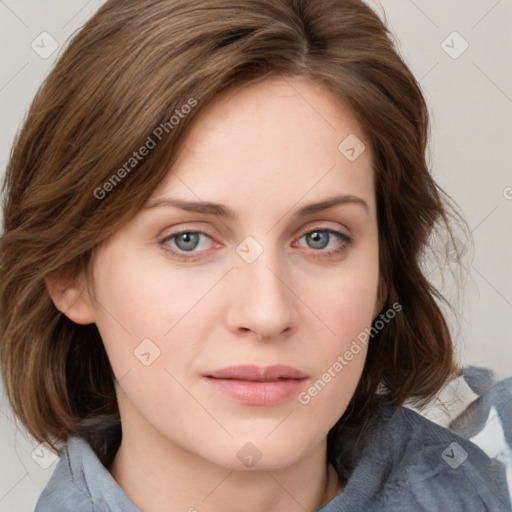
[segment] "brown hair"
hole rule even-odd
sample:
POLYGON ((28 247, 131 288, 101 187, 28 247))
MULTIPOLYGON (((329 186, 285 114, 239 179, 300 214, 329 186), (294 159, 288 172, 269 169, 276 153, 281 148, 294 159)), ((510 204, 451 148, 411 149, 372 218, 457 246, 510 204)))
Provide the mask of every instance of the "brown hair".
POLYGON ((184 138, 200 109, 222 91, 274 77, 302 76, 324 85, 353 110, 373 149, 378 212, 380 268, 388 293, 384 311, 397 302, 404 309, 370 341, 363 376, 342 421, 357 423, 369 409, 369 403, 379 389, 399 404, 410 398, 422 403, 434 396, 455 370, 452 339, 438 302, 442 297, 422 273, 421 260, 434 230, 443 226, 452 238, 447 197, 430 176, 425 157, 429 127, 427 106, 416 80, 396 51, 391 36, 381 19, 360 0, 108 0, 72 40, 38 92, 13 147, 4 182, 4 234, 1 241, 0 284, 1 362, 6 393, 16 415, 38 441, 46 441, 56 449, 76 432, 81 419, 102 414, 118 414, 112 371, 96 325, 76 325, 55 308, 43 280, 54 271, 74 276, 88 269, 94 249, 138 212, 175 161, 184 138), (126 166, 134 151, 143 146, 159 125, 168 128, 160 143, 128 173, 126 166), (178 108, 198 102, 175 124, 169 122, 178 108))

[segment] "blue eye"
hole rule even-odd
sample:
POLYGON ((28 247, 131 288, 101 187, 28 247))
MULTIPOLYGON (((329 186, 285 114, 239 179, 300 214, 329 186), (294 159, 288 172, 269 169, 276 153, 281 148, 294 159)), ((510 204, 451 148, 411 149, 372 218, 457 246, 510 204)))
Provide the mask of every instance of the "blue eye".
MULTIPOLYGON (((202 238, 210 239, 207 234, 197 231, 185 231, 173 234, 161 242, 165 247, 165 245, 177 248, 179 251, 188 252, 192 252, 196 250, 201 244, 202 238)), ((177 252, 171 248, 167 248, 165 249, 173 253, 177 252)))
MULTIPOLYGON (((328 258, 338 256, 348 249, 353 240, 351 237, 343 233, 327 228, 320 228, 304 232, 298 240, 298 245, 312 249, 312 256, 316 258, 328 258), (303 240, 305 240, 306 245, 299 243, 303 240)), ((200 231, 181 231, 171 234, 159 242, 162 248, 174 258, 185 261, 195 259, 201 257, 200 253, 203 253, 213 245, 213 239, 205 233, 200 231)))
POLYGON ((332 235, 326 231, 313 231, 304 235, 308 244, 311 248, 318 249, 324 249, 328 244, 332 235))
POLYGON ((312 249, 315 249, 315 252, 320 252, 325 255, 329 255, 342 252, 352 243, 352 238, 343 233, 328 229, 316 229, 304 233, 299 240, 305 239, 307 246, 312 249))
POLYGON ((184 233, 175 236, 175 243, 180 250, 189 251, 194 250, 197 246, 199 242, 200 236, 198 233, 184 233))

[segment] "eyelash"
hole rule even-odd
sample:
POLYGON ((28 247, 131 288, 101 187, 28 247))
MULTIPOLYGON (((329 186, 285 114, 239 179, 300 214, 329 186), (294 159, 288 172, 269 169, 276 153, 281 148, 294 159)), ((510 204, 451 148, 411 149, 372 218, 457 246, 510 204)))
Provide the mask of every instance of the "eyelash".
MULTIPOLYGON (((307 234, 318 232, 328 233, 329 235, 333 235, 341 240, 341 246, 337 248, 326 251, 322 249, 318 250, 312 249, 313 253, 318 253, 313 257, 320 259, 330 258, 342 254, 353 242, 353 238, 341 232, 328 228, 319 227, 319 228, 303 230, 297 240, 299 240, 307 234)), ((159 242, 163 250, 179 260, 185 261, 189 261, 194 258, 186 255, 185 257, 186 251, 180 252, 170 249, 167 243, 176 237, 182 234, 192 234, 203 235, 208 238, 213 239, 207 233, 197 230, 182 230, 171 234, 159 242)), ((195 254, 192 250, 189 254, 195 254)))

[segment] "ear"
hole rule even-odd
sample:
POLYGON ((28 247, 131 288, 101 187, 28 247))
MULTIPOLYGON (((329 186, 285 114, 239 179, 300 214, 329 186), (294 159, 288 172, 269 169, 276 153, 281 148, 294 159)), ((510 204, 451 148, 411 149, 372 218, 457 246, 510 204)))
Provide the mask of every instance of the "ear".
POLYGON ((61 272, 56 272, 47 276, 45 279, 46 286, 54 304, 58 310, 65 314, 69 319, 78 324, 85 325, 90 324, 95 322, 95 314, 91 299, 86 287, 83 279, 75 279, 68 276, 61 272))

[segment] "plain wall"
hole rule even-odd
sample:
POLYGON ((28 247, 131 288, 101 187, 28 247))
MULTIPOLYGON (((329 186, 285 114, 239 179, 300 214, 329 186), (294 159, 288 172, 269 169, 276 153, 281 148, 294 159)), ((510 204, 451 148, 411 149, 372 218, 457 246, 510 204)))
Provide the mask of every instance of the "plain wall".
MULTIPOLYGON (((462 294, 461 314, 458 321, 452 319, 460 363, 491 367, 501 378, 512 373, 512 128, 512 0, 427 0, 383 0, 379 3, 385 11, 389 26, 397 37, 402 54, 424 90, 432 117, 431 167, 435 178, 460 206, 474 236, 474 254, 461 246, 463 258, 470 268, 470 275, 462 294)), ((5 0, 0 3, 0 40, 2 46, 0 76, 0 102, 1 114, 0 169, 4 170, 13 139, 36 91, 67 40, 104 3, 100 0, 5 0), (30 47, 34 40, 42 53, 51 49, 49 37, 41 34, 47 31, 57 42, 60 48, 47 58, 43 58, 30 47)), ((15 427, 11 412, 3 399, 0 403, 0 442, 2 457, 0 472, 0 512, 32 511, 38 496, 56 465, 50 456, 36 447, 37 443, 15 427)), ((454 291, 446 288, 447 296, 454 296, 454 291)))

